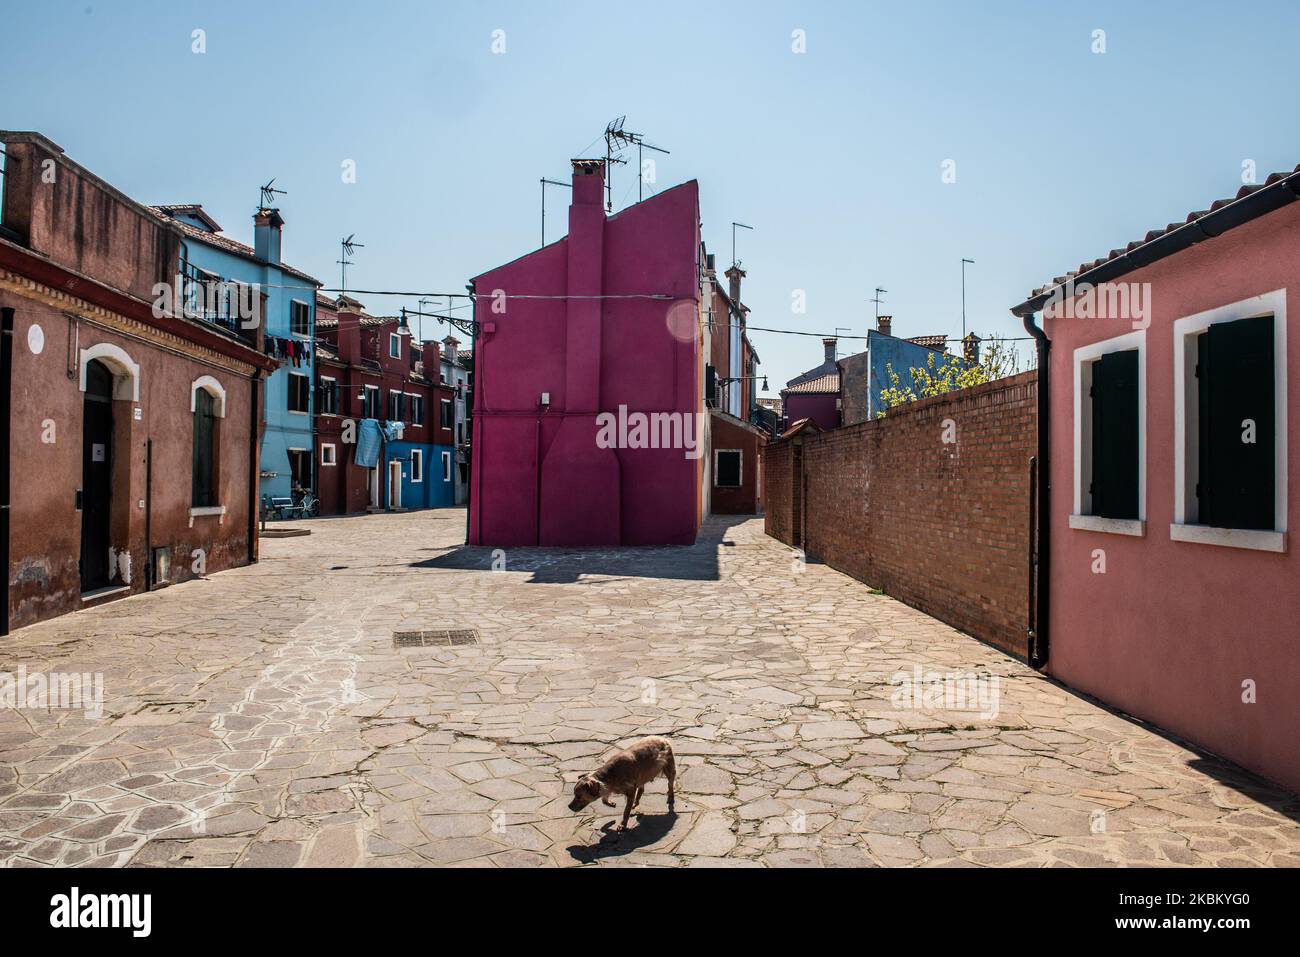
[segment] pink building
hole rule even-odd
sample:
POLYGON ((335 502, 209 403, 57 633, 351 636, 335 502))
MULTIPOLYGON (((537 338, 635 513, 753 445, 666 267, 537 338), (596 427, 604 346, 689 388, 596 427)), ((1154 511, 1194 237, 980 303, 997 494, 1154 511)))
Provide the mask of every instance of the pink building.
POLYGON ((705 508, 703 492, 709 460, 703 393, 702 267, 697 183, 690 181, 607 217, 603 208, 604 161, 574 160, 568 236, 475 278, 477 334, 469 541, 478 545, 610 546, 693 543, 705 508), (616 422, 612 438, 603 426, 616 422), (638 431, 639 413, 648 425, 638 431))
POLYGON ((1300 792, 1300 562, 1288 535, 1300 507, 1300 380, 1292 384, 1290 369, 1300 376, 1300 334, 1289 333, 1288 308, 1300 288, 1300 167, 1189 216, 1045 286, 1012 310, 1040 340, 1040 461, 1047 463, 1039 506, 1044 522, 1031 659, 1064 682, 1300 792))

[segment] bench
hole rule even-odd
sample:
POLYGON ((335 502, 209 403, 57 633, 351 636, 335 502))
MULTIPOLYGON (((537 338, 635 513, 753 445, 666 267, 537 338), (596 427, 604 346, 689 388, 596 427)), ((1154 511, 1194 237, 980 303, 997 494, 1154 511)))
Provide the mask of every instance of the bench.
POLYGON ((294 513, 304 511, 303 506, 296 504, 292 498, 287 496, 274 496, 269 498, 268 503, 268 511, 275 512, 282 518, 288 517, 294 513))

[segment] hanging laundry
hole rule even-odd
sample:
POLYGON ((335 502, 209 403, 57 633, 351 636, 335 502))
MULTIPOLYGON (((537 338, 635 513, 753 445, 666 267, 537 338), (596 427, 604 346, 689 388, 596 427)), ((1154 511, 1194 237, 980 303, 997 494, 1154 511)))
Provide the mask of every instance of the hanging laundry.
POLYGON ((361 420, 358 434, 354 461, 356 465, 367 468, 373 468, 377 466, 383 433, 376 419, 368 418, 361 420))

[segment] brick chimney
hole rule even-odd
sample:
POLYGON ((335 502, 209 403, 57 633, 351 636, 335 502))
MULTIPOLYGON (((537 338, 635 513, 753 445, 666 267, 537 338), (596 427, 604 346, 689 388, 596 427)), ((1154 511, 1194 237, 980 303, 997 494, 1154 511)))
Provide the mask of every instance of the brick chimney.
POLYGON ((882 335, 891 336, 892 316, 885 315, 877 317, 877 329, 882 335))
POLYGON ((825 362, 833 362, 836 360, 837 338, 824 338, 823 341, 825 357, 825 362))
POLYGON ((427 341, 422 344, 422 357, 425 377, 434 382, 438 382, 440 374, 441 352, 440 344, 436 341, 427 341))
POLYGON ((976 366, 980 363, 981 339, 972 332, 962 341, 963 347, 963 355, 968 365, 972 366, 976 366))
POLYGON ((566 328, 565 399, 568 412, 594 412, 598 410, 601 361, 603 305, 597 297, 603 292, 604 212, 604 178, 606 174, 604 160, 572 160, 572 203, 570 207, 567 264, 567 291, 573 297, 566 303, 566 328))
POLYGON ((350 364, 359 364, 361 356, 360 337, 360 306, 349 300, 340 296, 338 310, 338 353, 341 360, 350 364))
POLYGON ((733 264, 726 272, 725 274, 729 281, 729 297, 733 305, 739 312, 741 301, 741 280, 748 274, 737 265, 733 264))
POLYGON ((262 208, 255 215, 255 255, 258 260, 273 265, 281 265, 281 248, 283 220, 277 209, 262 208))
POLYGON ((459 340, 451 335, 449 335, 442 340, 443 352, 445 353, 450 362, 454 364, 458 358, 458 354, 459 340))

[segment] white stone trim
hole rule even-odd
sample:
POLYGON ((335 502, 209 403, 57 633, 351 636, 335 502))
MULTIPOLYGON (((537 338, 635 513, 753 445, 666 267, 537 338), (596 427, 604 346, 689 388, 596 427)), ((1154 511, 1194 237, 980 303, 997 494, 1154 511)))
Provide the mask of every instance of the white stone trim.
POLYGON ((1261 537, 1287 532, 1287 483, 1288 479, 1287 412, 1286 290, 1281 289, 1179 319, 1173 323, 1174 403, 1174 520, 1170 536, 1176 540, 1276 551, 1285 551, 1284 541, 1261 537), (1274 530, 1211 529, 1207 526, 1196 526, 1195 490, 1198 455, 1196 421, 1187 411, 1196 385, 1187 370, 1196 364, 1196 336, 1212 325, 1271 314, 1273 318, 1275 433, 1274 463, 1275 473, 1274 530), (1205 531, 1228 532, 1232 535, 1213 535, 1185 531, 1195 526, 1205 531), (1270 543, 1265 545, 1237 543, 1255 540, 1270 543))
POLYGON ((191 395, 190 412, 196 412, 197 392, 201 389, 205 390, 217 400, 214 408, 217 417, 222 418, 226 417, 226 404, 227 396, 226 391, 219 381, 214 377, 209 375, 203 375, 191 383, 191 395))
POLYGON ((1144 537, 1146 524, 1144 520, 1129 520, 1106 518, 1092 515, 1072 514, 1068 517, 1070 529, 1138 537, 1144 537))
POLYGON ((193 527, 195 518, 217 516, 220 524, 224 524, 224 518, 227 511, 226 506, 212 506, 208 507, 191 507, 189 510, 189 527, 193 527))
POLYGON ((1286 533, 1281 531, 1236 529, 1173 523, 1170 527, 1170 540, 1281 553, 1286 552, 1286 533))
POLYGON ((99 360, 105 363, 114 373, 113 399, 139 402, 140 386, 140 367, 123 348, 111 342, 100 342, 80 351, 79 362, 79 388, 83 393, 87 389, 87 366, 90 361, 99 360))

